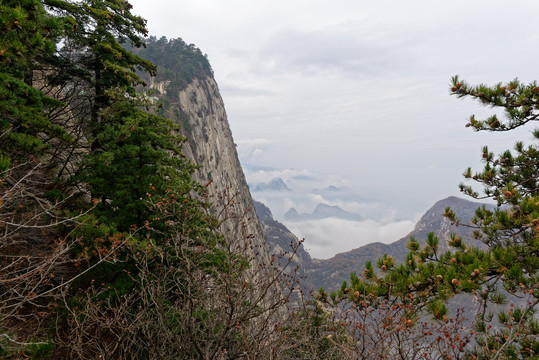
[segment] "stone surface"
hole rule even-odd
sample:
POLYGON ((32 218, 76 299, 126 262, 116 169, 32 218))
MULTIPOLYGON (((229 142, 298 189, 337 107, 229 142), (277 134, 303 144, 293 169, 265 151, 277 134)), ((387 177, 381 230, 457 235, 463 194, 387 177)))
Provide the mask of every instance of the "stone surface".
POLYGON ((187 114, 190 125, 189 129, 185 129, 185 134, 189 139, 189 148, 192 158, 203 167, 198 175, 201 182, 211 182, 208 186, 209 192, 218 198, 214 201, 228 208, 220 217, 226 225, 225 233, 230 233, 231 238, 237 239, 254 236, 259 241, 263 239, 263 235, 254 211, 253 202, 243 171, 240 164, 225 110, 216 82, 213 78, 207 78, 203 81, 196 79, 178 94, 182 110, 187 114), (240 224, 239 219, 243 220, 240 224))
MULTIPOLYGON (((267 264, 269 260, 269 249, 254 210, 253 201, 242 169, 240 164, 227 117, 224 104, 219 92, 218 86, 213 77, 208 76, 201 78, 196 78, 173 96, 168 96, 169 102, 166 111, 166 116, 182 126, 182 134, 188 138, 183 150, 185 155, 195 161, 200 167, 195 176, 199 182, 206 185, 209 195, 209 200, 214 206, 215 214, 221 222, 221 229, 224 236, 233 247, 250 257, 255 258, 257 262, 267 264)), ((164 82, 150 82, 150 86, 158 91, 154 94, 158 99, 165 96, 168 83, 164 82)))
POLYGON ((264 233, 272 255, 278 259, 277 261, 282 265, 286 265, 285 272, 297 280, 304 294, 308 294, 314 287, 311 278, 307 272, 313 267, 311 255, 304 249, 302 242, 283 224, 275 220, 269 208, 262 203, 255 200, 254 203, 258 218, 263 228, 264 233), (290 256, 294 254, 292 258, 290 256))

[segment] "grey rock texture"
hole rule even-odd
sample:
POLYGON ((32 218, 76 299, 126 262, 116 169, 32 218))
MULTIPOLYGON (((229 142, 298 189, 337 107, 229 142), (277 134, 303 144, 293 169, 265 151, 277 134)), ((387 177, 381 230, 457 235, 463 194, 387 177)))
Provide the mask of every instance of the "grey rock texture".
MULTIPOLYGON (((202 78, 196 78, 173 96, 168 96, 169 102, 165 115, 182 126, 182 133, 188 140, 183 149, 184 154, 200 166, 195 176, 197 181, 207 186, 209 196, 209 200, 214 206, 215 214, 221 222, 221 232, 232 246, 257 262, 267 264, 269 260, 269 249, 254 210, 253 201, 242 169, 237 154, 223 101, 214 77, 207 76, 202 78)), ((150 81, 150 86, 156 90, 155 97, 158 99, 166 95, 167 82, 158 82, 150 81)))
POLYGON ((182 122, 184 135, 190 140, 184 150, 187 156, 191 157, 201 168, 197 175, 199 181, 206 184, 210 194, 210 200, 216 207, 218 217, 222 222, 222 232, 230 242, 248 249, 252 244, 262 252, 258 255, 267 261, 269 254, 262 230, 255 213, 252 198, 237 153, 228 121, 223 101, 220 95, 217 84, 213 78, 209 77, 203 79, 196 79, 178 93, 179 104, 175 104, 185 117, 182 122))

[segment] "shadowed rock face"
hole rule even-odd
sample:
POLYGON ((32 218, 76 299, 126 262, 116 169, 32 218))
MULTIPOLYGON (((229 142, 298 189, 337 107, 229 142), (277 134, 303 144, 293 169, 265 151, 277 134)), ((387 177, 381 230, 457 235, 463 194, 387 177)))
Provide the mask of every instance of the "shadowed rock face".
POLYGON ((277 256, 284 255, 278 260, 281 265, 286 264, 290 254, 294 252, 294 247, 297 246, 296 253, 292 261, 287 267, 285 271, 292 276, 296 276, 304 293, 308 293, 314 286, 308 273, 312 266, 312 259, 308 252, 304 249, 303 244, 299 244, 299 239, 283 224, 273 219, 272 213, 267 206, 255 200, 254 204, 258 218, 261 224, 272 255, 277 256))

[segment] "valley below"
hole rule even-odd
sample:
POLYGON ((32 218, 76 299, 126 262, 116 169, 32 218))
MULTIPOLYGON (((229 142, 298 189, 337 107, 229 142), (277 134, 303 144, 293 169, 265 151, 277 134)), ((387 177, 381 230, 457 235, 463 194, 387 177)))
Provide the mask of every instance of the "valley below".
MULTIPOLYGON (((454 225, 443 215, 447 207, 452 208, 464 224, 469 222, 477 208, 485 204, 451 196, 437 202, 424 213, 414 225, 412 230, 403 235, 386 242, 374 241, 370 242, 367 234, 367 240, 358 239, 358 243, 368 242, 361 246, 337 253, 327 258, 320 258, 312 254, 306 246, 308 239, 301 245, 295 261, 301 270, 303 278, 303 287, 315 290, 322 288, 329 291, 339 288, 343 282, 348 279, 351 272, 362 273, 367 261, 374 263, 385 254, 393 256, 398 264, 402 262, 409 251, 406 245, 412 236, 424 246, 426 237, 431 232, 440 239, 440 252, 449 250, 447 243, 452 233, 459 235, 469 245, 482 248, 483 244, 473 239, 471 229, 467 227, 454 225)), ((293 228, 296 222, 290 220, 290 213, 285 224, 275 220, 269 208, 257 200, 255 191, 255 209, 272 253, 276 254, 286 251, 291 252, 290 243, 297 243, 301 238, 295 235, 293 228)), ((323 224, 324 220, 335 221, 350 221, 346 219, 340 219, 339 216, 351 216, 337 207, 319 205, 313 214, 302 214, 302 221, 317 221, 323 224)), ((335 243, 339 241, 338 237, 326 239, 327 243, 335 243)))

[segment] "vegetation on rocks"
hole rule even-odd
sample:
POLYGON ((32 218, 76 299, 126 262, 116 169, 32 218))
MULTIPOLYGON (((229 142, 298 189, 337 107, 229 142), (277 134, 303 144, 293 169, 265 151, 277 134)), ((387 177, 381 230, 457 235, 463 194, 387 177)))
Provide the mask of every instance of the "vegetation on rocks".
MULTIPOLYGON (((515 144, 515 149, 496 156, 485 147, 481 156, 486 166, 477 174, 468 169, 463 176, 484 186, 483 195, 464 183, 460 190, 475 198, 491 198, 498 208, 479 207, 470 223, 463 223, 449 207, 444 214, 454 224, 473 228, 473 238, 484 246, 475 248, 456 234, 449 241, 450 250, 441 250, 440 239, 429 234, 423 247, 414 237, 408 243, 409 253, 402 264, 387 255, 372 263, 331 295, 321 289, 311 300, 297 287, 297 271, 285 271, 301 243, 292 245, 292 254, 272 257, 268 263, 257 262, 224 238, 208 198, 207 186, 192 180, 198 166, 183 155, 178 125, 163 117, 144 91, 145 78, 166 82, 171 95, 197 78, 213 74, 207 59, 198 49, 179 40, 148 38, 144 19, 131 13, 131 6, 127 0, 8 0, 0 2, 0 354, 3 358, 214 359, 435 359, 535 359, 539 357, 539 323, 535 314, 539 297, 539 236, 538 145, 515 144), (473 319, 447 305, 464 293, 474 297, 478 305, 473 319), (158 75, 156 65, 166 69, 158 75)), ((475 98, 484 105, 503 108, 506 118, 470 119, 467 125, 478 131, 508 131, 537 120, 539 108, 539 86, 512 81, 506 84, 470 86, 455 76, 450 87, 452 95, 475 98)))
MULTIPOLYGON (((270 264, 258 264, 257 277, 253 277, 253 261, 244 254, 236 254, 218 231, 219 223, 212 214, 206 187, 192 180, 198 167, 181 153, 184 139, 173 122, 160 116, 141 88, 144 84, 139 71, 155 77, 156 67, 149 61, 129 50, 144 47, 146 34, 145 20, 131 13, 131 5, 125 0, 97 1, 26 0, 1 2, 0 9, 2 39, 0 46, 0 229, 0 352, 4 358, 107 358, 122 359, 145 358, 236 358, 248 354, 253 357, 275 350, 277 318, 281 318, 288 292, 270 293, 280 287, 282 273, 270 264)), ((188 47, 182 51, 198 59, 200 50, 188 47)), ((204 60, 199 64, 208 71, 209 64, 204 60)))

